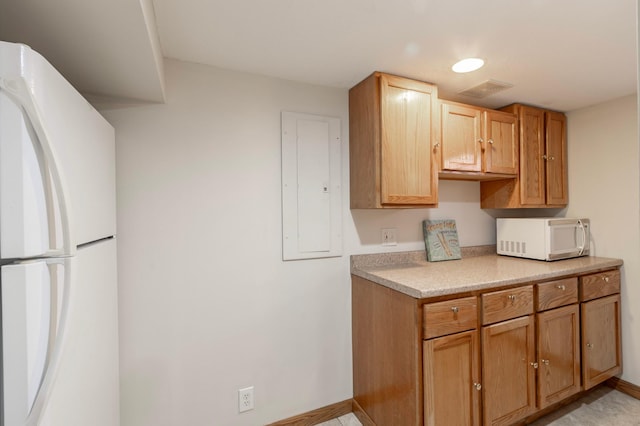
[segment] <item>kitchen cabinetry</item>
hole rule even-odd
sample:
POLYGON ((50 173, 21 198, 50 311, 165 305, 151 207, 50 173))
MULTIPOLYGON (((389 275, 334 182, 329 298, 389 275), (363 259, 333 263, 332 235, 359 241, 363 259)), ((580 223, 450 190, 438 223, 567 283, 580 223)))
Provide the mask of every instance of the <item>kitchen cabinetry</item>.
POLYGON ((423 306, 424 317, 423 326, 425 339, 423 345, 424 405, 424 424, 430 426, 449 424, 476 426, 481 425, 480 412, 480 392, 482 387, 479 378, 479 347, 477 327, 477 297, 469 297, 443 302, 427 304, 423 306))
POLYGON ((436 86, 427 83, 376 72, 349 91, 350 143, 350 190, 351 208, 379 208, 437 206, 437 164, 435 160, 434 147, 438 136, 439 112, 436 86))
POLYGON ((622 372, 621 347, 620 310, 620 270, 616 270, 580 277, 581 288, 582 354, 582 369, 584 388, 589 389, 609 378, 622 372))
POLYGON ((519 145, 519 174, 517 179, 513 181, 500 181, 482 182, 481 187, 481 208, 488 208, 556 208, 565 207, 568 202, 568 192, 566 146, 566 117, 561 113, 518 104, 513 104, 501 110, 512 113, 518 117, 519 145))
POLYGON ((518 171, 518 140, 516 128, 516 116, 512 113, 490 110, 474 106, 447 101, 441 101, 441 136, 439 145, 440 169, 439 177, 445 179, 458 179, 481 180, 515 178, 518 171))
POLYGON ((483 324, 491 324, 482 326, 482 373, 484 389, 484 425, 509 425, 533 413, 536 407, 535 372, 537 365, 535 355, 535 323, 533 313, 533 286, 529 285, 524 287, 482 294, 483 324))
POLYGON ((537 284, 538 295, 537 304, 537 361, 539 366, 537 383, 538 391, 538 408, 542 409, 581 391, 580 366, 580 329, 578 297, 578 281, 576 277, 566 279, 537 284))
MULTIPOLYGON (((566 260, 567 275, 556 275, 553 280, 532 283, 532 276, 522 278, 521 284, 510 284, 510 288, 471 290, 466 283, 461 293, 432 297, 409 296, 401 288, 416 280, 416 263, 407 269, 376 268, 368 273, 374 280, 378 270, 385 283, 393 276, 408 278, 392 288, 352 274, 353 355, 354 411, 364 424, 416 426, 449 424, 472 425, 505 425, 531 421, 576 394, 620 373, 620 273, 615 263, 608 263, 603 272, 589 273, 570 267, 584 260, 566 260)), ((445 265, 440 261, 437 266, 426 266, 425 273, 432 269, 436 282, 456 274, 455 269, 445 274, 445 265)), ((499 274, 509 273, 512 260, 501 258, 483 265, 494 265, 499 274)), ((483 268, 481 263, 463 259, 455 265, 483 268)), ((547 267, 544 263, 535 262, 528 266, 534 269, 547 267)), ((521 260, 513 259, 513 267, 522 268, 521 260)), ((465 270, 461 276, 478 273, 465 270)))

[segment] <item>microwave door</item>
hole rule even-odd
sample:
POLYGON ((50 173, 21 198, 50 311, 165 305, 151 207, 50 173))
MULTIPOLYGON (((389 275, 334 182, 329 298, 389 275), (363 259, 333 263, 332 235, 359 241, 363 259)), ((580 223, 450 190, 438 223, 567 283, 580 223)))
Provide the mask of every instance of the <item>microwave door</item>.
POLYGON ((587 235, 588 231, 585 225, 580 221, 571 221, 571 223, 557 223, 550 226, 549 255, 549 260, 554 260, 572 257, 580 256, 585 253, 585 248, 588 241, 587 235))

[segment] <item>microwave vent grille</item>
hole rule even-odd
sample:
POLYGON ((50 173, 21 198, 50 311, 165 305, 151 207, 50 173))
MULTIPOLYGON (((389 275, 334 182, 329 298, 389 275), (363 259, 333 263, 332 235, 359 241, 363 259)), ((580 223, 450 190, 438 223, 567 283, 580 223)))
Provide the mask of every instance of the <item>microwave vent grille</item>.
POLYGON ((526 242, 522 241, 516 241, 500 240, 499 245, 500 243, 500 253, 526 254, 526 242))

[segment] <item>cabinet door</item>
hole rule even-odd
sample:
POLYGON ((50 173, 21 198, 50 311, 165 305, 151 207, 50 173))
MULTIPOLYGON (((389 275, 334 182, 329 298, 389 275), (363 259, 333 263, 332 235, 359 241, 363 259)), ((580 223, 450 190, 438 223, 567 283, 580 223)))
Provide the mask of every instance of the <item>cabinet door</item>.
POLYGON ((580 351, 579 308, 578 304, 574 304, 544 312, 538 314, 537 332, 538 344, 538 357, 539 367, 538 374, 539 408, 544 408, 580 391, 580 351))
POLYGON ((478 332, 474 330, 424 341, 423 346, 424 399, 424 424, 429 426, 450 425, 477 425, 481 424, 479 411, 480 399, 479 370, 479 361, 478 332))
POLYGON ((582 370, 585 391, 607 379, 620 373, 622 369, 621 358, 620 311, 620 294, 610 296, 584 303, 581 307, 582 335, 582 370))
POLYGON ((437 102, 437 89, 433 85, 382 74, 380 79, 381 93, 381 203, 389 205, 437 204, 437 170, 432 144, 436 137, 437 117, 438 113, 437 102))
POLYGON ((495 111, 486 111, 484 120, 485 124, 485 172, 490 173, 512 174, 516 175, 518 171, 518 153, 517 120, 514 115, 507 113, 495 111))
POLYGON ((482 371, 484 395, 484 425, 510 425, 535 411, 536 404, 535 381, 535 361, 534 316, 530 315, 483 327, 482 332, 482 343, 483 347, 482 362, 482 371))
POLYGON ((546 122, 546 188, 547 198, 546 203, 549 205, 566 205, 568 201, 567 189, 568 185, 567 178, 566 147, 566 118, 564 114, 553 112, 545 112, 546 122))
POLYGON ((481 124, 482 114, 480 109, 442 101, 441 106, 441 166, 442 170, 465 171, 481 172, 482 168, 482 153, 481 124))
POLYGON ((520 196, 522 205, 534 205, 539 206, 545 204, 545 170, 544 157, 545 153, 544 132, 544 111, 536 108, 521 106, 519 115, 520 125, 520 196))

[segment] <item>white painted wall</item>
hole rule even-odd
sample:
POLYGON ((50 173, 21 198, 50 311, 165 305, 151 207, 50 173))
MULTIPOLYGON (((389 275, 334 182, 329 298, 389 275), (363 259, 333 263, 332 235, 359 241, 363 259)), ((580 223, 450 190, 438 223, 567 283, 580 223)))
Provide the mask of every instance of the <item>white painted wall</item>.
POLYGON ((380 228, 397 227, 398 251, 424 249, 420 222, 426 218, 452 218, 457 220, 461 246, 495 244, 494 218, 479 208, 479 184, 471 182, 441 182, 439 209, 350 212, 348 205, 348 145, 343 145, 344 256, 340 258, 285 262, 281 260, 280 112, 284 110, 334 116, 342 119, 342 140, 348 141, 348 90, 312 86, 174 61, 165 62, 167 104, 113 107, 102 111, 116 129, 117 149, 119 270, 122 426, 231 425, 255 425, 273 422, 352 397, 349 254, 383 251, 380 241, 380 228), (255 385, 255 410, 240 415, 237 411, 237 388, 255 385))
POLYGON ((638 129, 638 106, 636 96, 634 95, 567 113, 568 127, 569 189, 570 201, 566 216, 588 217, 591 221, 592 247, 596 256, 621 258, 625 262, 622 271, 622 290, 623 379, 640 386, 640 283, 640 225, 640 178, 639 167, 640 163, 638 129))

